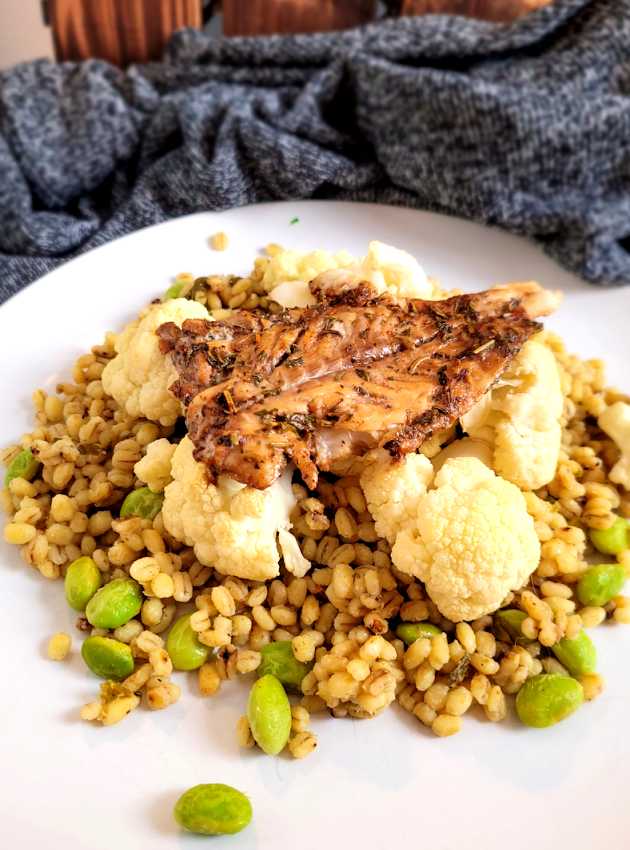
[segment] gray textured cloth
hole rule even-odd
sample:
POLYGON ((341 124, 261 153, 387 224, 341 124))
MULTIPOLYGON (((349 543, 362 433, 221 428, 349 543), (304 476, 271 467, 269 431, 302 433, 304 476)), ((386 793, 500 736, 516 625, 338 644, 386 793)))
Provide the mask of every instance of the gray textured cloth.
POLYGON ((162 62, 121 71, 101 61, 56 65, 44 60, 23 64, 0 74, 0 301, 70 257, 131 230, 191 211, 226 208, 269 199, 332 198, 384 201, 446 212, 497 225, 533 238, 562 263, 596 284, 630 282, 630 0, 560 0, 509 27, 441 15, 393 20, 344 33, 217 41, 188 29, 174 35, 162 62))

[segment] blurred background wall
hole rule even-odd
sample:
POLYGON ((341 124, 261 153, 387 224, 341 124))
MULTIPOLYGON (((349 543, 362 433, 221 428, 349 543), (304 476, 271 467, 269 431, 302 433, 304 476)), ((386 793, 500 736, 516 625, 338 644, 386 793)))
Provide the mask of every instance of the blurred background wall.
POLYGON ((45 26, 43 19, 39 0, 0 0, 0 69, 5 68, 18 62, 41 57, 52 57, 53 53, 50 29, 45 26))

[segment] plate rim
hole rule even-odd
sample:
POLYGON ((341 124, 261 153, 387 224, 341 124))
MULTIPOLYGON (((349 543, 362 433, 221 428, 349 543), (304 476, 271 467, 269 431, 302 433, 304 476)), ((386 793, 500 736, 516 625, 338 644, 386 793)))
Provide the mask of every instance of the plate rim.
POLYGON ((127 240, 150 231, 155 231, 173 224, 209 216, 228 215, 244 211, 271 207, 275 208, 298 205, 305 206, 317 205, 328 206, 343 206, 403 211, 421 216, 425 215, 435 218, 446 219, 474 227, 483 231, 488 230, 514 238, 537 249, 552 263, 559 269, 585 283, 575 272, 562 266, 552 257, 545 253, 535 241, 525 235, 515 233, 493 224, 480 222, 449 213, 441 212, 399 204, 343 199, 312 199, 262 201, 219 210, 199 210, 195 212, 172 216, 161 221, 139 227, 127 233, 121 234, 63 260, 59 265, 34 279, 13 293, 0 304, 0 311, 8 305, 14 303, 18 297, 42 282, 56 275, 62 270, 74 265, 102 251, 119 245, 127 240))

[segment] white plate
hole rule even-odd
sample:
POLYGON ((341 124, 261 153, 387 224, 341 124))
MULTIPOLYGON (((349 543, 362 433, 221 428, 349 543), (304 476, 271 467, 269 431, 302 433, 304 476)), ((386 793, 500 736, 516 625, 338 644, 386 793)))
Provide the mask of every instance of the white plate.
MULTIPOLYGON (((115 728, 96 728, 77 719, 78 707, 95 693, 98 683, 82 666, 74 617, 64 602, 61 582, 49 583, 23 565, 15 549, 0 544, 2 695, 0 702, 0 846, 17 850, 134 850, 200 847, 202 840, 179 832, 171 817, 172 804, 183 790, 196 783, 217 781, 232 784, 250 795, 255 812, 251 826, 241 835, 211 840, 212 847, 287 850, 427 848, 434 850, 522 850, 570 847, 574 850, 626 847, 630 820, 627 798, 630 782, 630 739, 628 735, 630 629, 609 626, 594 632, 608 691, 564 723, 543 732, 510 723, 494 725, 467 716, 462 734, 440 741, 397 707, 372 721, 316 719, 319 751, 303 762, 239 751, 233 728, 245 705, 245 689, 229 683, 216 699, 197 698, 194 679, 179 675, 184 694, 179 704, 163 712, 138 711, 115 728), (45 639, 60 628, 74 635, 73 660, 58 665, 45 659, 45 639)), ((163 292, 174 273, 246 272, 259 248, 272 241, 296 248, 328 247, 363 254, 368 240, 376 238, 411 251, 445 286, 478 289, 497 282, 531 278, 568 292, 563 310, 549 322, 582 355, 606 357, 612 381, 627 382, 629 290, 594 288, 565 273, 526 241, 455 219, 397 208, 324 202, 289 202, 190 216, 141 231, 71 261, 10 300, 0 311, 1 445, 31 427, 30 393, 36 386, 52 390, 77 356, 134 315, 147 300, 163 292), (206 238, 220 229, 229 233, 230 247, 224 254, 210 251, 206 238)))

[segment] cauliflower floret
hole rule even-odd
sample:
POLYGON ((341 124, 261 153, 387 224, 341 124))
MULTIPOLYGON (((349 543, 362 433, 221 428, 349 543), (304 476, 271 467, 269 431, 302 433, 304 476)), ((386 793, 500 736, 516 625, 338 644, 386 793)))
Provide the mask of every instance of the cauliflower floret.
POLYGON ((610 471, 609 477, 612 482, 622 485, 626 490, 630 490, 630 405, 622 401, 618 401, 608 407, 598 418, 599 427, 616 443, 621 452, 620 458, 610 471))
POLYGON ((181 298, 177 298, 149 306, 138 319, 127 325, 117 337, 115 347, 117 355, 103 370, 102 381, 105 392, 112 396, 131 417, 145 417, 166 426, 172 425, 181 414, 181 403, 169 392, 168 387, 178 378, 177 373, 169 358, 160 352, 156 329, 165 322, 173 322, 179 326, 188 318, 210 318, 207 309, 197 302, 181 298))
POLYGON ((561 439, 561 417, 563 402, 559 373, 554 355, 545 344, 534 339, 527 342, 502 377, 497 387, 485 394, 475 406, 461 418, 462 427, 472 438, 486 442, 493 451, 492 468, 504 478, 523 489, 532 490, 543 486, 553 479, 558 461, 561 439))
POLYGON ((310 281, 320 273, 332 269, 349 266, 356 261, 352 255, 345 251, 333 253, 323 250, 316 250, 309 252, 303 252, 292 250, 283 250, 268 258, 262 280, 266 291, 271 292, 280 282, 291 281, 310 281))
POLYGON ((388 531, 388 539, 393 540, 392 561, 397 568, 424 581, 428 593, 443 615, 454 621, 471 620, 496 610, 509 591, 520 588, 539 564, 540 545, 522 493, 515 485, 499 477, 475 457, 449 458, 436 475, 431 488, 426 464, 422 464, 418 484, 412 492, 414 475, 418 465, 414 455, 408 455, 400 464, 389 464, 389 470, 368 470, 360 477, 369 507, 378 527, 388 531), (404 495, 404 511, 399 497, 390 504, 389 491, 404 495), (375 488, 375 482, 381 482, 381 489, 375 488))
POLYGON ((213 567, 222 574, 262 581, 278 576, 280 554, 276 540, 278 536, 285 559, 285 566, 296 575, 303 576, 311 565, 301 554, 294 537, 289 532, 290 525, 289 514, 295 504, 289 471, 264 491, 251 488, 225 476, 220 476, 216 485, 208 484, 205 467, 193 458, 193 443, 186 436, 178 445, 173 455, 171 468, 173 480, 166 488, 162 514, 166 530, 177 539, 194 548, 196 556, 201 563, 213 567))
POLYGON ((370 281, 379 293, 387 293, 396 298, 406 298, 429 299, 435 297, 434 289, 424 270, 412 255, 402 250, 378 241, 371 241, 369 245, 367 254, 360 264, 360 268, 364 278, 370 281))
POLYGON ((441 468, 449 459, 461 457, 474 457, 491 469, 492 468, 493 456, 492 450, 488 444, 482 440, 466 437, 452 442, 444 448, 432 458, 434 472, 437 473, 441 468))
POLYGON ((310 290, 308 283, 303 281, 292 280, 280 283, 271 291, 269 297, 284 308, 304 308, 313 305, 316 301, 310 290))
POLYGON ((148 486, 151 491, 157 493, 162 492, 171 480, 171 463, 176 446, 164 438, 152 442, 147 445, 145 456, 134 465, 134 472, 139 479, 148 486))
POLYGON ((304 307, 316 303, 308 285, 311 280, 322 272, 340 269, 355 277, 357 286, 361 281, 370 281, 379 294, 388 293, 395 298, 414 298, 429 299, 441 297, 439 292, 428 279, 424 271, 413 256, 402 250, 378 241, 371 241, 365 258, 358 261, 344 251, 334 255, 324 251, 317 251, 305 254, 293 251, 283 251, 272 257, 263 277, 263 282, 273 300, 285 307, 304 307))
POLYGON ((426 492, 433 478, 433 468, 430 460, 422 454, 407 454, 400 462, 394 463, 387 459, 368 466, 361 475, 360 482, 367 502, 368 508, 375 520, 376 533, 393 545, 400 530, 414 521, 416 515, 418 498, 426 492))

